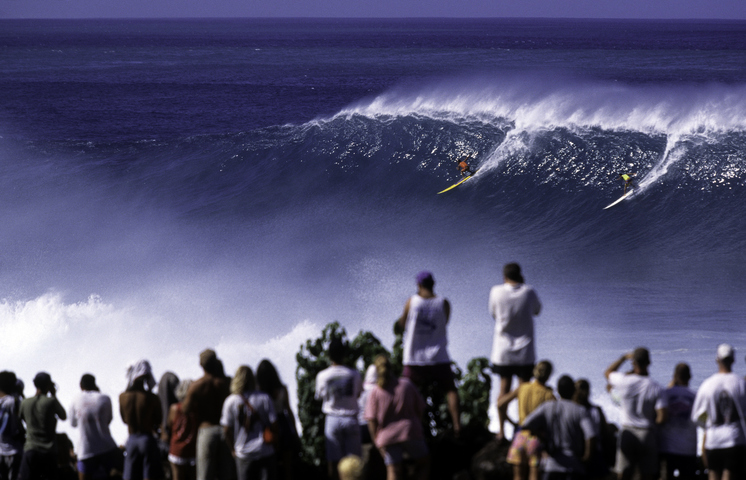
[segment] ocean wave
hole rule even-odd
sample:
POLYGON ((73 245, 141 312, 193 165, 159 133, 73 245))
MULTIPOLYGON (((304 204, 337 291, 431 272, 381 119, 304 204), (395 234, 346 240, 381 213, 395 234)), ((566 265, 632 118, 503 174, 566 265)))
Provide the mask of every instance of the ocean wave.
POLYGON ((470 120, 492 123, 500 127, 510 125, 521 131, 534 131, 561 128, 585 130, 596 128, 612 131, 631 131, 678 136, 689 135, 705 136, 725 132, 743 132, 746 128, 746 85, 628 85, 616 82, 594 82, 558 77, 554 73, 551 78, 539 78, 533 75, 515 75, 497 79, 488 78, 445 80, 423 87, 393 89, 372 99, 357 103, 339 112, 337 116, 348 117, 355 114, 377 119, 413 116, 420 116, 437 120, 449 120, 459 123, 470 120))

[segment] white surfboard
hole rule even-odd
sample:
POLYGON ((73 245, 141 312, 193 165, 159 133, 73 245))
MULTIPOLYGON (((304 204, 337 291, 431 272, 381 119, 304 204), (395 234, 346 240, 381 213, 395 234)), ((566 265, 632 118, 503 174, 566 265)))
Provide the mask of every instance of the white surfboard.
POLYGON ((605 209, 611 208, 612 207, 618 204, 624 200, 630 197, 635 190, 634 189, 630 189, 630 190, 618 199, 613 202, 604 208, 605 209))

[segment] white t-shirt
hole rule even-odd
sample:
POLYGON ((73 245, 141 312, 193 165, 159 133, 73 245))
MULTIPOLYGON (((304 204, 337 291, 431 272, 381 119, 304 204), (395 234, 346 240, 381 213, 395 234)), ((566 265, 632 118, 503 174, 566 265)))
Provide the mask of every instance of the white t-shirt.
POLYGON ((317 399, 322 400, 322 412, 328 415, 339 416, 349 416, 356 417, 358 413, 358 405, 357 400, 362 390, 362 381, 359 372, 345 366, 337 365, 333 365, 318 373, 316 378, 315 395, 317 399))
POLYGON ((746 443, 742 427, 743 421, 743 413, 746 409, 746 385, 740 377, 734 373, 716 373, 704 381, 697 391, 691 415, 692 421, 702 421, 701 417, 706 415, 705 424, 706 432, 705 449, 710 450, 723 449, 746 443))
POLYGON ((661 386, 649 377, 632 373, 612 372, 609 377, 609 382, 621 400, 622 413, 621 420, 622 427, 651 428, 655 426, 656 410, 666 407, 665 398, 661 395, 663 390, 661 386))
POLYGON ((495 321, 491 362, 496 365, 530 365, 535 363, 535 352, 533 316, 538 315, 541 309, 541 304, 536 293, 532 287, 524 284, 513 285, 508 283, 492 287, 489 297, 489 311, 495 321))
POLYGON ((439 297, 424 298, 418 295, 410 297, 408 316, 406 320, 403 342, 403 365, 430 365, 450 363, 450 359, 447 349, 447 340, 446 329, 448 320, 444 311, 445 298, 439 297))
POLYGON ((659 429, 659 452, 687 456, 697 456, 697 425, 690 419, 696 393, 687 387, 677 385, 664 390, 662 394, 667 405, 668 413, 668 419, 659 429))
POLYGON ((264 442, 263 435, 264 428, 276 422, 276 415, 272 399, 266 393, 255 391, 243 395, 233 394, 226 398, 223 406, 220 424, 225 427, 231 427, 233 431, 236 456, 243 459, 259 459, 274 454, 274 449, 272 445, 264 442), (245 398, 259 417, 259 421, 255 421, 250 432, 245 428, 243 421, 249 413, 249 409, 245 406, 245 398))
POLYGON ((69 414, 71 426, 80 428, 80 434, 77 447, 78 459, 82 460, 105 453, 118 448, 110 433, 109 426, 113 418, 111 401, 108 396, 96 391, 83 391, 73 402, 69 410, 69 414))

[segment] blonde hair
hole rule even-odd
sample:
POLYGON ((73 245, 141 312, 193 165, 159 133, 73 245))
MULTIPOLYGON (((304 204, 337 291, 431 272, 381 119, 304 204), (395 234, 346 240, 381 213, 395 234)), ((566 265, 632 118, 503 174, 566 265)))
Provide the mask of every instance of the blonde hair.
POLYGON ((338 471, 340 480, 357 480, 362 478, 362 462, 359 456, 350 455, 343 458, 338 465, 338 471))
POLYGON ((393 377, 393 373, 391 368, 391 364, 389 358, 385 355, 378 355, 374 360, 374 365, 376 366, 377 376, 377 385, 383 388, 390 382, 393 377))
POLYGON ((551 375, 553 370, 553 366, 550 361, 545 360, 541 360, 535 367, 533 371, 533 375, 536 379, 538 381, 543 384, 548 380, 551 375))
POLYGON ((232 394, 241 394, 255 389, 255 378, 252 370, 249 366, 243 365, 237 368, 237 370, 232 380, 231 379, 230 390, 232 394))

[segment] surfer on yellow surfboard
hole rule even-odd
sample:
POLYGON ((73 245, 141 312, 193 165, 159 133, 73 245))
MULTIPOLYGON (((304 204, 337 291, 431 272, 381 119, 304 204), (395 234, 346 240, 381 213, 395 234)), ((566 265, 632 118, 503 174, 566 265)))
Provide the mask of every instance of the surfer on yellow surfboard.
POLYGON ((628 193, 626 189, 634 187, 632 177, 636 176, 635 175, 634 173, 625 174, 621 173, 619 173, 619 178, 620 178, 625 182, 624 187, 624 194, 628 193))
POLYGON ((466 157, 465 157, 458 162, 458 167, 462 176, 470 176, 474 174, 475 172, 471 170, 471 169, 467 162, 471 157, 471 155, 470 155, 466 157))

